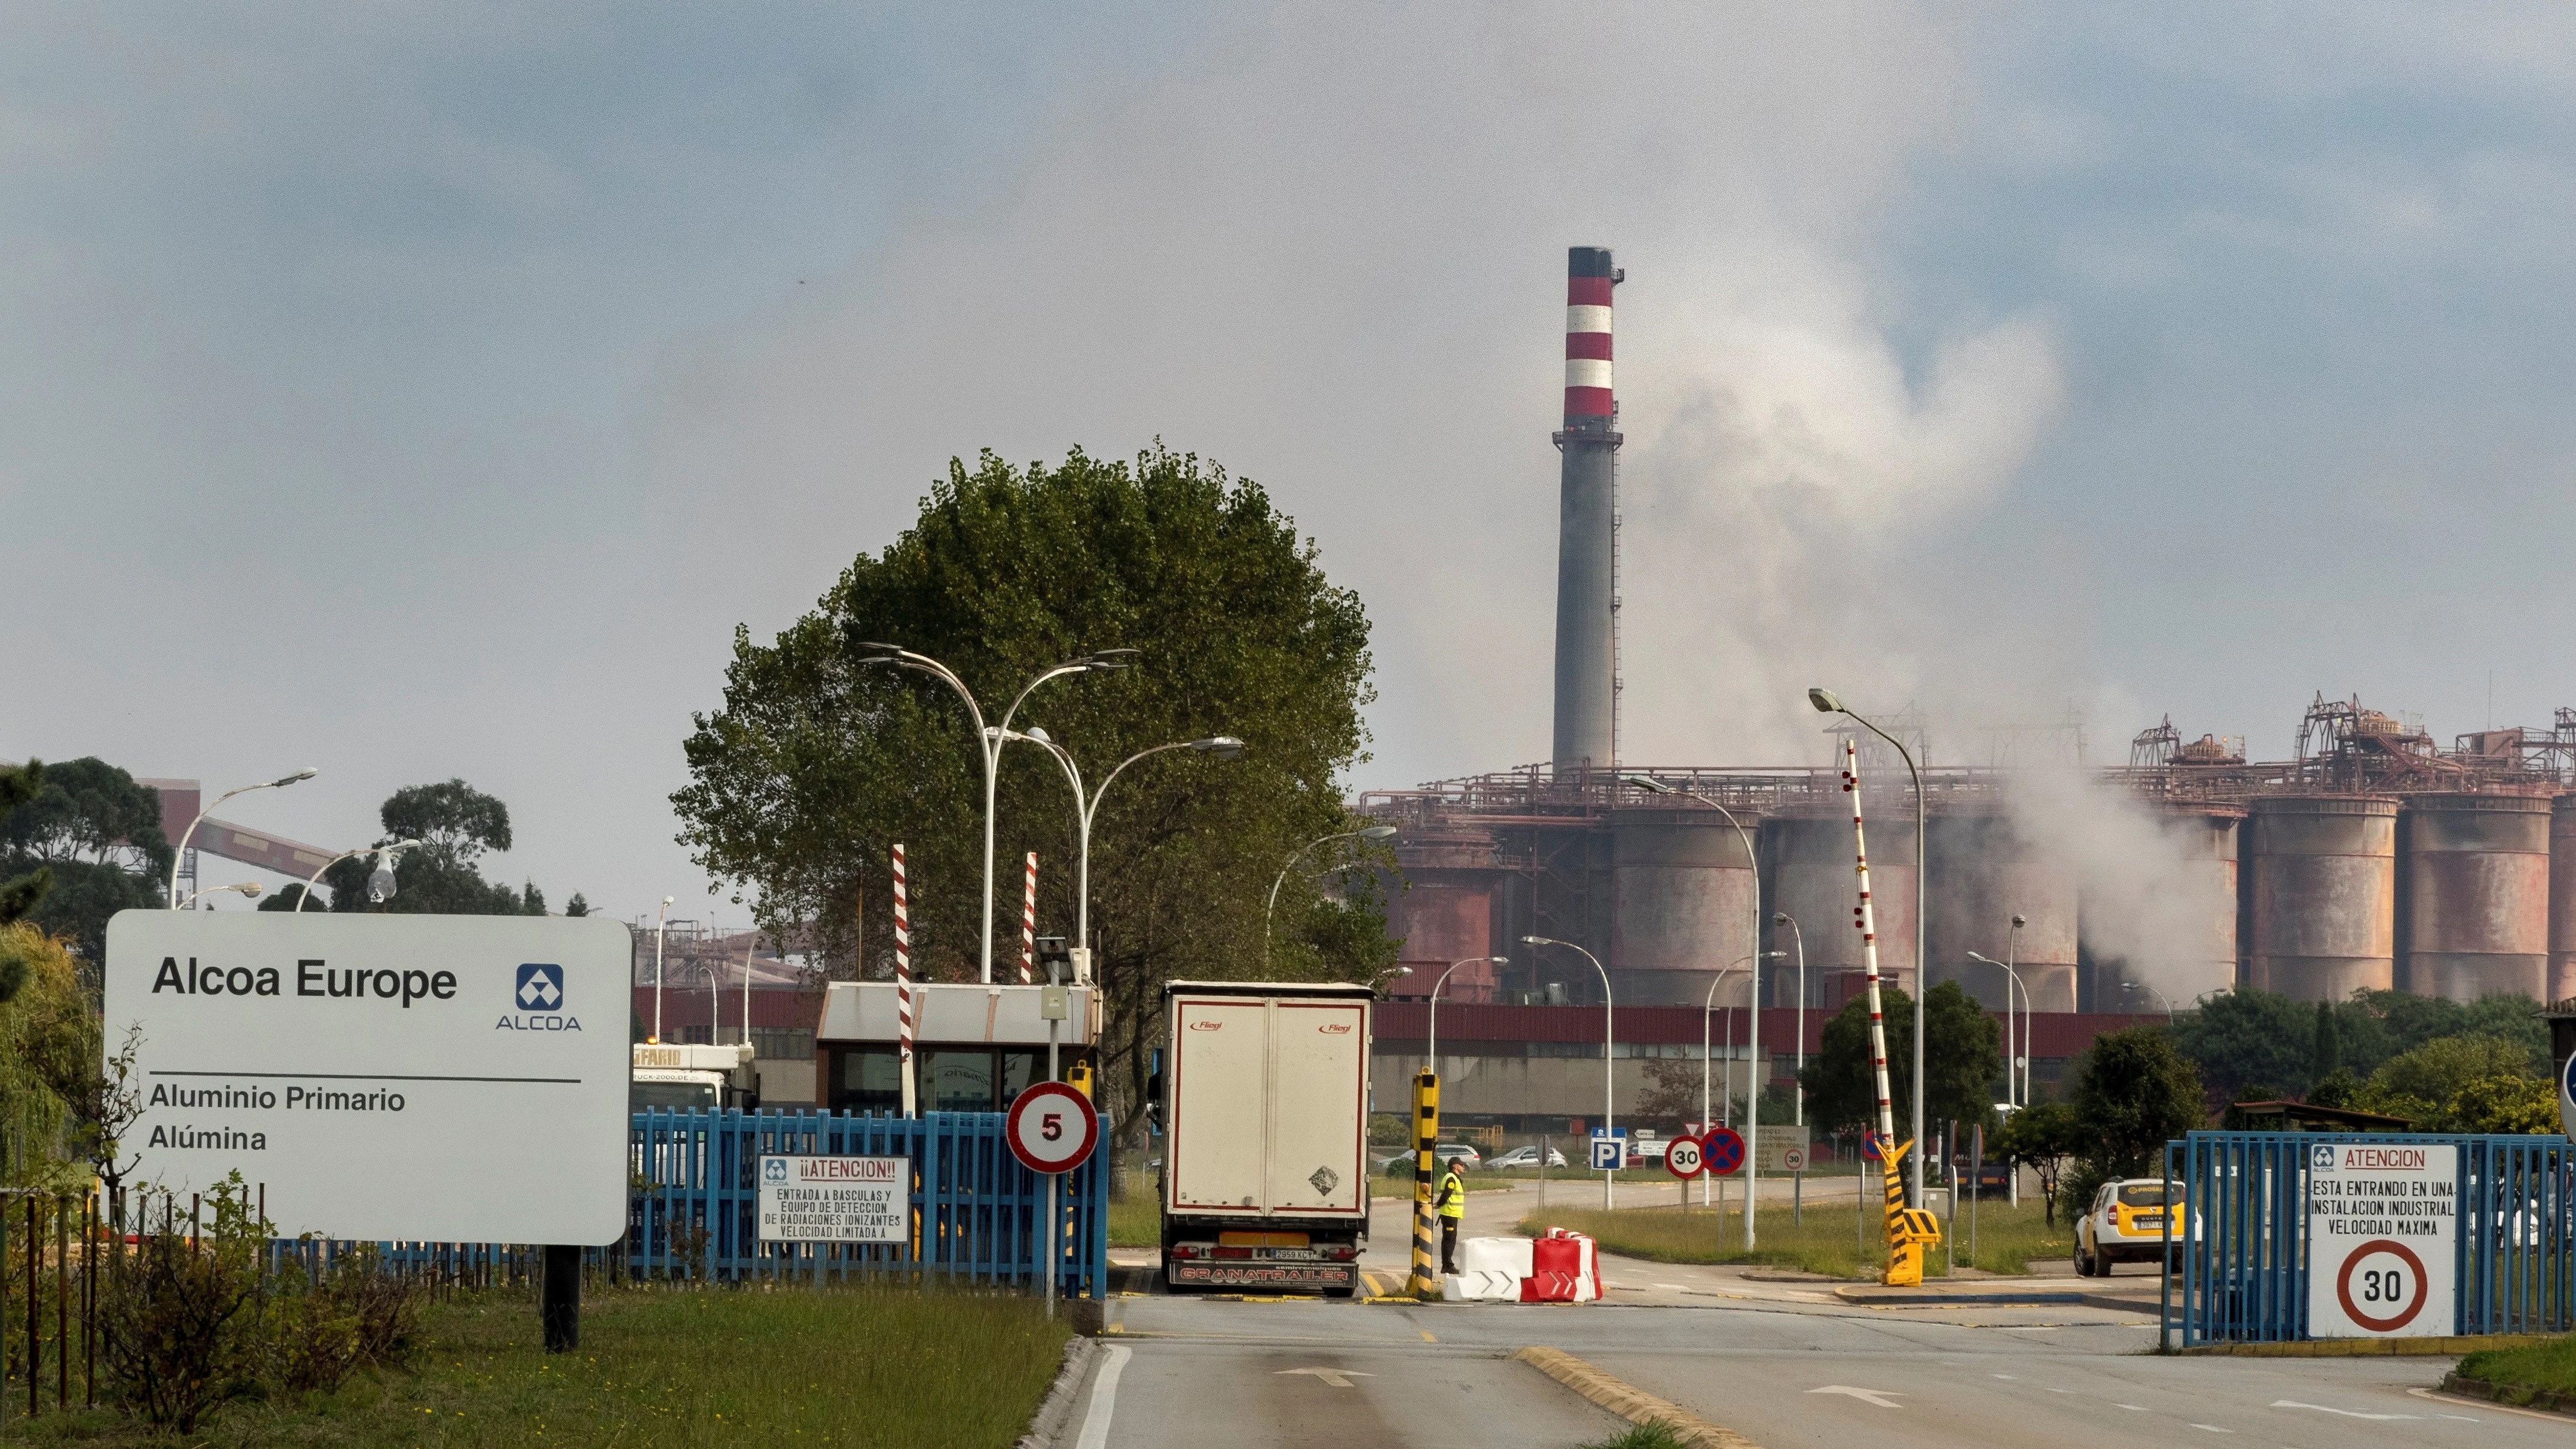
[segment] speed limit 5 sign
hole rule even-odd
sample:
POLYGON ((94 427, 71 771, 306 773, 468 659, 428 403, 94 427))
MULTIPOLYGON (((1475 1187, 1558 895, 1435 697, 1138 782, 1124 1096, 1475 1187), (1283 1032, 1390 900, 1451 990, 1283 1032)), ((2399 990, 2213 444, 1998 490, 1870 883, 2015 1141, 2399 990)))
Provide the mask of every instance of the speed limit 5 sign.
POLYGON ((1032 1173, 1059 1174, 1072 1170, 1090 1157, 1099 1134, 1097 1113, 1085 1095, 1062 1082, 1039 1082, 1024 1090, 1013 1102, 1006 1117, 1005 1134, 1011 1151, 1032 1173))
POLYGON ((2307 1148, 2308 1312, 2310 1336, 2317 1338, 2447 1336, 2455 1332, 2459 1162, 2455 1144, 2345 1142, 2318 1143, 2307 1148))

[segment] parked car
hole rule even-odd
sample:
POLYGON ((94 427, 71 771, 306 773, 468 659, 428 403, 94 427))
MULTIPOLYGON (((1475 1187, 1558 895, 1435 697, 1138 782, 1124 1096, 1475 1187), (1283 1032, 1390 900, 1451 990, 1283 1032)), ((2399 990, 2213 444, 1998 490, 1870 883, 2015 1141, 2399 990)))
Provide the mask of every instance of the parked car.
MULTIPOLYGON (((1435 1162, 1444 1167, 1452 1161, 1463 1161, 1467 1169, 1473 1170, 1482 1167, 1481 1154, 1473 1145, 1460 1143, 1439 1143, 1434 1148, 1435 1162)), ((1412 1164, 1415 1157, 1413 1150, 1408 1149, 1389 1155, 1381 1156, 1376 1162, 1377 1170, 1381 1175, 1399 1172, 1412 1164)))
POLYGON ((1626 1166, 1631 1168, 1660 1167, 1663 1163, 1670 1144, 1670 1139, 1656 1138, 1630 1138, 1626 1155, 1626 1166))
POLYGON ((2073 1263, 2080 1276, 2108 1276, 2117 1262, 2158 1262, 2165 1249, 2165 1223, 2168 1189, 2164 1182, 2154 1179, 2115 1180, 2104 1184, 2086 1213, 2076 1221, 2073 1263))
MULTIPOLYGON (((1536 1145, 1523 1145, 1509 1150, 1489 1160, 1484 1165, 1488 1170, 1530 1169, 1539 1166, 1540 1148, 1536 1145)), ((1548 1168, 1562 1168, 1566 1166, 1566 1160, 1562 1152, 1550 1145, 1546 1152, 1548 1168)))

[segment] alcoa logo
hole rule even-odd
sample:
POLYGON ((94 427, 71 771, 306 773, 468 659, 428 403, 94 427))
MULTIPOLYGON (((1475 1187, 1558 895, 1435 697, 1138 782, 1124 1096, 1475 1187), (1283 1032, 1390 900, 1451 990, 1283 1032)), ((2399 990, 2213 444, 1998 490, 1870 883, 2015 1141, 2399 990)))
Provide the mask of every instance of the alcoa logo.
POLYGON ((762 1163, 763 1181, 768 1184, 782 1185, 788 1182, 789 1176, 788 1164, 784 1158, 772 1157, 762 1163))
POLYGON ((2319 1144, 2311 1148, 2311 1170, 2328 1171, 2335 1170, 2338 1166, 2336 1150, 2332 1145, 2319 1144))
POLYGON ((577 1018, 561 1011, 565 1001, 562 966, 552 963, 523 963, 517 967, 513 999, 518 1012, 502 1015, 494 1030, 509 1031, 578 1031, 582 1029, 577 1018))

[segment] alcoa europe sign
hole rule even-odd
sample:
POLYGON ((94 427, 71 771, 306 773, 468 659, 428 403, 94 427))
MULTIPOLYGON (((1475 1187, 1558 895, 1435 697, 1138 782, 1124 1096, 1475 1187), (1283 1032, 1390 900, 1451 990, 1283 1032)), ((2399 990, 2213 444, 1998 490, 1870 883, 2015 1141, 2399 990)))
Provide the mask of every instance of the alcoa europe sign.
POLYGON ((130 1027, 141 1031, 133 1084, 143 1112, 122 1143, 137 1182, 182 1195, 206 1191, 232 1171, 264 1189, 268 1213, 284 1236, 309 1231, 346 1239, 606 1244, 623 1233, 627 1174, 629 929, 605 918, 354 915, 129 910, 109 924, 105 980, 105 1050, 118 1051, 130 1027))

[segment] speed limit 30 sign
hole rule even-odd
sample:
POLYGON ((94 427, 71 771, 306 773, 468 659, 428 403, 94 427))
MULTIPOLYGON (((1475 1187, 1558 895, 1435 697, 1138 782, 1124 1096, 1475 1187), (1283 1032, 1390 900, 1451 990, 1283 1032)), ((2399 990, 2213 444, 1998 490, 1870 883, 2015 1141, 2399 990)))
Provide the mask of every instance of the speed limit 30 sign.
POLYGON ((1098 1139, 1098 1116, 1090 1101, 1080 1091, 1063 1083, 1050 1081, 1028 1086, 1013 1102, 1006 1117, 1005 1134, 1010 1150, 1029 1171, 1042 1174, 1060 1174, 1076 1168, 1092 1154, 1098 1139))
POLYGON ((2449 1144, 2334 1142, 2308 1146, 2307 1217, 2309 1335, 2320 1338, 2446 1336, 2455 1332, 2458 1148, 2449 1144))

